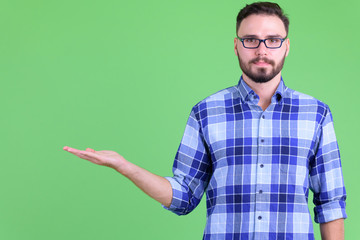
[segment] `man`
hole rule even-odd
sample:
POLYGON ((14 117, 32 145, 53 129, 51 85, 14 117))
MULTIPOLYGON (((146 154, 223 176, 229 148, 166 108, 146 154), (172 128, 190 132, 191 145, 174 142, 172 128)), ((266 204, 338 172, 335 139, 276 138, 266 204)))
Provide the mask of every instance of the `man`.
POLYGON ((200 102, 193 107, 173 167, 174 177, 164 178, 153 174, 127 161, 115 152, 109 151, 96 151, 89 148, 85 151, 64 147, 67 151, 97 164, 111 167, 127 177, 146 193, 161 203, 167 209, 179 215, 190 213, 198 204, 206 191, 207 211, 207 220, 203 239, 314 239, 312 223, 307 203, 310 188, 314 193, 315 221, 320 223, 322 239, 344 239, 343 219, 347 217, 345 211, 346 194, 343 182, 339 152, 334 132, 331 113, 327 105, 311 97, 288 88, 284 84, 281 75, 282 67, 290 49, 290 42, 287 37, 289 21, 276 3, 260 2, 248 5, 239 12, 237 19, 237 36, 234 40, 234 49, 243 73, 238 85, 218 92, 200 102))

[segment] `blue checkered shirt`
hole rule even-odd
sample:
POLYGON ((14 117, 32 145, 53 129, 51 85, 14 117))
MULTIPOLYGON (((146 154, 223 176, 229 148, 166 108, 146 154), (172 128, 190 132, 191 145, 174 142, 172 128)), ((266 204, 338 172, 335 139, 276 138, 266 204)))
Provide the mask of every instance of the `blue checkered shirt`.
POLYGON ((332 117, 329 107, 320 101, 286 87, 282 79, 268 107, 264 112, 258 104, 259 97, 241 78, 238 85, 218 92, 203 100, 193 107, 179 148, 173 166, 173 177, 166 177, 171 184, 173 192, 172 202, 169 210, 179 215, 189 214, 198 204, 206 191, 207 218, 203 239, 253 239, 266 240, 297 239, 301 240, 314 239, 312 220, 308 207, 309 188, 313 191, 315 222, 322 223, 346 217, 345 202, 346 196, 337 141, 335 136, 332 117))

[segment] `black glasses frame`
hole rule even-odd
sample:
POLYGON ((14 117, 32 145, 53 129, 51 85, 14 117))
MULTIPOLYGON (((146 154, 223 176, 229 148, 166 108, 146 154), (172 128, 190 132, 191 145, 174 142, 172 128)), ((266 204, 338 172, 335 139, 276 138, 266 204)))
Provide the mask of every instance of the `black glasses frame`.
POLYGON ((242 43, 244 48, 251 49, 255 49, 259 47, 262 42, 264 42, 265 47, 271 49, 276 49, 281 47, 283 43, 287 38, 288 37, 282 38, 270 38, 266 39, 250 38, 241 38, 237 36, 237 40, 238 38, 242 43), (268 40, 271 39, 277 39, 281 40, 280 46, 278 47, 268 47, 266 43, 267 39, 268 40), (254 39, 259 41, 259 42, 258 46, 254 47, 246 47, 244 43, 244 39, 245 40, 247 39, 254 39))

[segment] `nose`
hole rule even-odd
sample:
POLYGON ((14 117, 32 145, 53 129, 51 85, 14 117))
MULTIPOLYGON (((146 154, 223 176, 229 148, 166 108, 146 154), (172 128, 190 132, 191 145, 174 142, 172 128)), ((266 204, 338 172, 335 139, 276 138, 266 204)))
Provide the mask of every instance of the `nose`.
POLYGON ((264 42, 260 42, 260 44, 258 48, 256 50, 256 55, 260 56, 267 55, 267 47, 266 47, 264 42))

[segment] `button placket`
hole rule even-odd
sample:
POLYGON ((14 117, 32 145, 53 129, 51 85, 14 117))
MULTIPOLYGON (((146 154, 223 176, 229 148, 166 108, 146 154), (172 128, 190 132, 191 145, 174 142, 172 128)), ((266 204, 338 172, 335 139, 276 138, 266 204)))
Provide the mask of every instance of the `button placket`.
POLYGON ((258 132, 258 155, 257 174, 256 195, 256 209, 255 216, 254 216, 257 221, 258 222, 254 224, 256 229, 261 229, 261 225, 263 224, 263 214, 264 208, 263 204, 264 198, 263 191, 264 185, 263 187, 264 182, 263 178, 264 174, 267 171, 264 171, 264 164, 263 154, 266 141, 266 135, 265 131, 266 123, 266 116, 263 111, 258 115, 259 119, 258 126, 259 127, 258 132))

